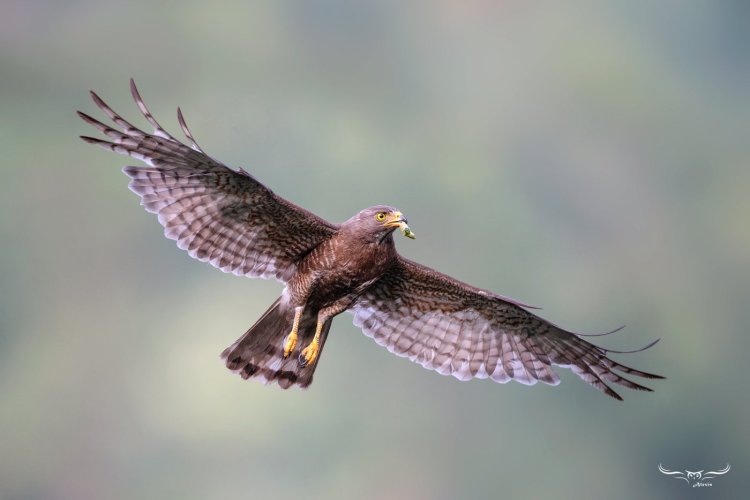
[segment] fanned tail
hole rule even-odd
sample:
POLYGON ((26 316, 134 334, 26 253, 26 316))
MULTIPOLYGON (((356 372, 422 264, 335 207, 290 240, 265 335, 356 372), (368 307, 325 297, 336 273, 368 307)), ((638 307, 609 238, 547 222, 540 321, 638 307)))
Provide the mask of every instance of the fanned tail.
POLYGON ((239 374, 243 379, 256 378, 264 384, 276 382, 284 389, 297 385, 304 388, 310 385, 331 325, 330 319, 325 325, 321 333, 320 354, 312 364, 303 368, 299 366, 298 357, 299 353, 313 339, 317 320, 316 313, 306 311, 302 316, 298 330, 298 341, 295 350, 285 359, 283 355, 283 344, 286 337, 291 330, 294 316, 294 309, 279 297, 250 329, 229 347, 222 352, 221 357, 225 361, 227 368, 239 374))

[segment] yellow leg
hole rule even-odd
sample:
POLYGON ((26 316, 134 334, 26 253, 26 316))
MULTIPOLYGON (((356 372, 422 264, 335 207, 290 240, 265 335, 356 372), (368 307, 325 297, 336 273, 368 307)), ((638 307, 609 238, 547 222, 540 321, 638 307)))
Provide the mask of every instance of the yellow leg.
POLYGON ((298 337, 298 329, 301 316, 303 311, 303 307, 299 307, 295 309, 295 314, 293 322, 292 330, 287 336, 284 343, 284 353, 283 355, 285 359, 293 352, 296 346, 298 337))
POLYGON ((320 351, 320 343, 321 333, 324 323, 323 321, 318 321, 315 334, 313 339, 308 346, 304 348, 300 355, 299 360, 300 363, 303 367, 314 363, 320 351))

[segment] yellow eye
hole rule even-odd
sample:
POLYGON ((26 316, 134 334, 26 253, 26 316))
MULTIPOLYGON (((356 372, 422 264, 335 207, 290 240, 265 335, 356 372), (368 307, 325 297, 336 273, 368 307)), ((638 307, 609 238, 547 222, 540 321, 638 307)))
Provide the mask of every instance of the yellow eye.
POLYGON ((386 214, 383 212, 378 212, 375 217, 377 221, 384 221, 386 217, 386 214))

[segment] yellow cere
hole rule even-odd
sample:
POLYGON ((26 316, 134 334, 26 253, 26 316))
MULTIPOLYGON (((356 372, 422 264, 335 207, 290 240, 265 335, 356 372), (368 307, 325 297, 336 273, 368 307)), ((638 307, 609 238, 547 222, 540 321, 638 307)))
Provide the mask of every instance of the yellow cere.
POLYGON ((399 227, 402 231, 403 235, 411 239, 416 239, 415 234, 414 234, 406 223, 402 221, 401 223, 400 221, 399 227))

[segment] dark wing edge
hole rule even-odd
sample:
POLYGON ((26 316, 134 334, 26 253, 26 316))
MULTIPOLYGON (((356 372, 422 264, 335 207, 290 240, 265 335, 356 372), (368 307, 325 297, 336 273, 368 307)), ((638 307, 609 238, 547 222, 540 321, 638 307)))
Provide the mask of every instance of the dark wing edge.
POLYGON ((451 375, 460 380, 489 378, 499 384, 514 380, 530 386, 540 381, 555 386, 561 381, 551 366, 569 368, 583 380, 614 399, 623 400, 606 382, 614 383, 632 389, 646 391, 652 390, 630 380, 616 372, 652 379, 660 379, 664 377, 634 369, 610 359, 607 354, 612 351, 592 344, 576 334, 562 329, 494 293, 473 287, 400 256, 392 267, 369 289, 362 294, 350 310, 354 315, 354 325, 391 352, 444 375, 451 375))
POLYGON ((241 168, 236 171, 211 158, 200 148, 186 125, 182 112, 178 107, 178 123, 192 146, 187 146, 168 133, 154 118, 145 105, 132 78, 130 84, 132 96, 141 113, 153 128, 153 133, 144 132, 117 114, 94 91, 90 92, 93 101, 119 129, 115 129, 80 111, 78 116, 110 140, 81 136, 84 141, 114 152, 142 160, 148 166, 130 166, 122 169, 131 179, 129 188, 141 197, 141 203, 146 210, 157 215, 166 237, 176 241, 178 247, 185 250, 194 258, 209 263, 225 272, 251 277, 274 278, 285 283, 294 272, 299 259, 336 231, 337 226, 278 196, 241 168))

